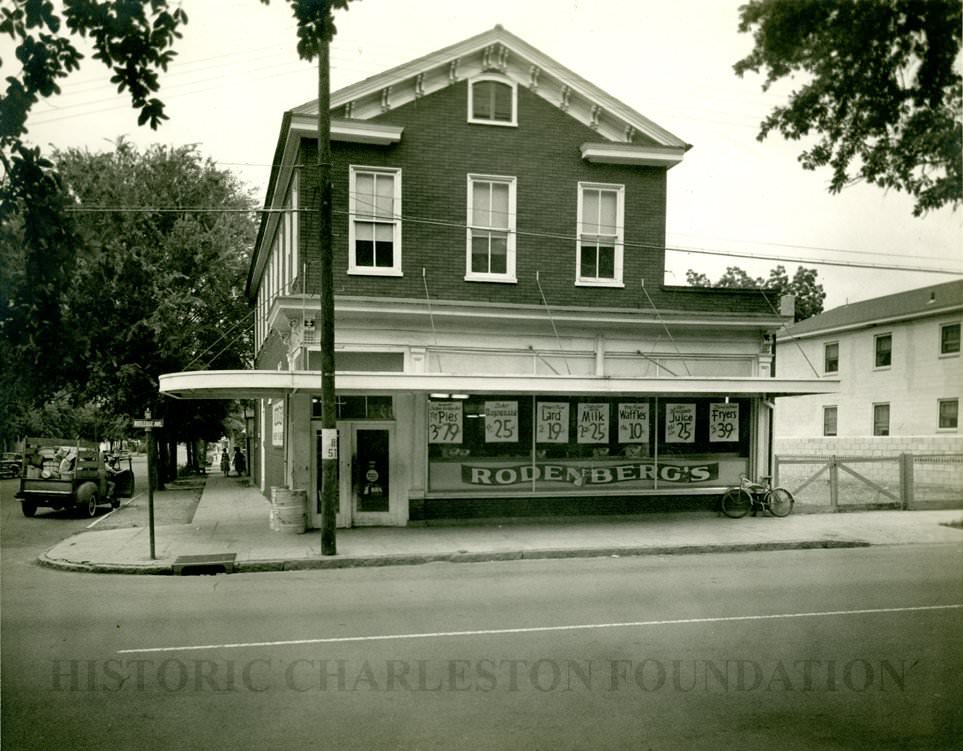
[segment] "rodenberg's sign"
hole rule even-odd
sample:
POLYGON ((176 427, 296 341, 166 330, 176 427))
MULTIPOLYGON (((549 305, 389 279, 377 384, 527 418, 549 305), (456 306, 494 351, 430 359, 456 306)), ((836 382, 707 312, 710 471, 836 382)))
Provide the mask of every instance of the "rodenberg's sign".
POLYGON ((461 478, 463 483, 480 486, 508 486, 536 481, 553 482, 566 482, 578 487, 603 485, 659 479, 664 482, 675 483, 697 483, 719 478, 719 464, 714 462, 694 464, 669 464, 631 463, 603 466, 577 466, 562 464, 525 464, 497 467, 461 464, 461 478))

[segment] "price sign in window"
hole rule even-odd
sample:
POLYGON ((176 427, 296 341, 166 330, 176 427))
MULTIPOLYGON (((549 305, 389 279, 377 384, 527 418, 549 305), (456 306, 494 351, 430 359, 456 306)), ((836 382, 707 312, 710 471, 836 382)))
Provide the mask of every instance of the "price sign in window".
POLYGON ((709 438, 711 442, 725 442, 730 441, 735 442, 739 441, 739 405, 734 403, 710 403, 709 420, 709 438))
POLYGON ((429 443, 438 444, 461 444, 463 440, 463 410, 461 401, 429 401, 428 423, 429 443))
POLYGON ((519 442, 518 401, 485 401, 485 434, 487 443, 510 443, 519 442))
POLYGON ((649 438, 649 403, 618 403, 618 440, 620 444, 647 443, 649 438))
POLYGON ((683 404, 667 403, 665 419, 665 443, 694 443, 695 416, 695 404, 683 404))
POLYGON ((538 402, 536 413, 536 439, 538 443, 548 443, 567 444, 569 439, 569 402, 538 402))
POLYGON ((577 444, 607 444, 609 440, 609 403, 579 403, 577 418, 577 444))

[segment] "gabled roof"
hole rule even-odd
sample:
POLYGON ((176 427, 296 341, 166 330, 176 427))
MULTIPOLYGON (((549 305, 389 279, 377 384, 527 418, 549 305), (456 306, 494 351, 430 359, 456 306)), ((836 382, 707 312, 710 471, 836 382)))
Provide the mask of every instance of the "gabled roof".
POLYGON ((885 322, 892 322, 931 315, 942 315, 963 309, 963 279, 879 297, 835 308, 795 324, 779 335, 776 339, 795 338, 885 322))
MULTIPOLYGON (((598 132, 603 141, 687 150, 690 146, 676 136, 584 79, 498 25, 490 30, 334 92, 331 97, 331 113, 333 117, 366 120, 454 84, 483 73, 497 73, 528 89, 598 132)), ((291 110, 293 115, 317 116, 317 98, 291 110)))

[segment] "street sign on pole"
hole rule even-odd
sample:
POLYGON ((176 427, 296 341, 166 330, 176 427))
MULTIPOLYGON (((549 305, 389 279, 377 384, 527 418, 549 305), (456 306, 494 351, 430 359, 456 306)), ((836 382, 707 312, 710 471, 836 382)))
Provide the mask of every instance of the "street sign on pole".
POLYGON ((163 427, 163 419, 151 419, 151 409, 146 409, 144 419, 136 419, 132 420, 134 428, 141 428, 145 429, 147 436, 148 487, 149 544, 150 550, 150 556, 152 560, 156 559, 155 550, 154 496, 154 448, 153 429, 163 427))

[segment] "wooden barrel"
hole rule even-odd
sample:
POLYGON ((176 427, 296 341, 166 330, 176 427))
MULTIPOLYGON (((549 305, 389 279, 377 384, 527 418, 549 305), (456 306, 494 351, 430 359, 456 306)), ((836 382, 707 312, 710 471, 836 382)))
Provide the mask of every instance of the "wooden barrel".
POLYGON ((307 493, 302 489, 290 489, 283 487, 272 487, 272 507, 275 515, 277 531, 288 534, 303 534, 306 529, 306 515, 307 493))

